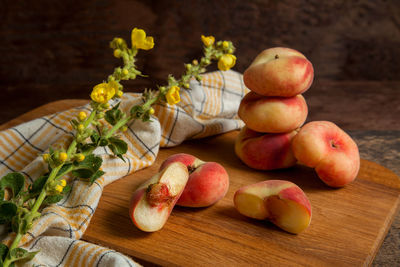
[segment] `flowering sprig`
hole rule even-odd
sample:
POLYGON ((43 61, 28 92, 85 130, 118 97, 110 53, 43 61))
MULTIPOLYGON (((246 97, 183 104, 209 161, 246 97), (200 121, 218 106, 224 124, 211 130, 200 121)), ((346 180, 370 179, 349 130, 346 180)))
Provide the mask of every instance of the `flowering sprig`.
POLYGON ((54 149, 50 147, 48 152, 42 155, 43 161, 48 165, 48 171, 25 188, 25 177, 20 173, 14 172, 6 175, 0 181, 0 224, 5 224, 15 236, 10 246, 0 243, 0 266, 9 266, 18 261, 24 261, 32 259, 37 252, 30 252, 18 246, 22 238, 32 227, 35 220, 41 216, 40 210, 43 206, 58 202, 71 188, 64 177, 68 174, 77 179, 82 179, 87 181, 91 184, 105 173, 101 170, 102 158, 92 153, 98 147, 108 147, 115 156, 124 160, 123 156, 127 151, 127 144, 120 137, 119 133, 127 130, 127 124, 131 121, 137 119, 148 121, 155 112, 152 106, 160 102, 170 105, 174 105, 180 102, 180 89, 189 89, 189 82, 193 78, 201 82, 201 75, 212 61, 218 61, 218 68, 223 71, 228 70, 235 65, 236 58, 233 54, 235 48, 230 41, 220 41, 216 42, 213 36, 201 36, 204 47, 204 56, 199 60, 194 60, 190 63, 185 65, 185 73, 178 79, 169 74, 166 86, 157 86, 157 90, 146 90, 143 94, 143 104, 133 106, 128 113, 124 113, 119 107, 120 103, 111 108, 108 101, 119 99, 123 96, 123 86, 120 81, 134 79, 138 76, 144 76, 135 66, 135 58, 139 50, 148 50, 154 47, 153 37, 147 36, 144 30, 134 28, 131 34, 131 47, 121 38, 114 38, 110 44, 114 57, 123 59, 123 66, 115 68, 113 73, 104 81, 94 87, 90 95, 91 99, 91 112, 80 111, 75 118, 70 121, 74 131, 73 140, 66 149, 54 149))

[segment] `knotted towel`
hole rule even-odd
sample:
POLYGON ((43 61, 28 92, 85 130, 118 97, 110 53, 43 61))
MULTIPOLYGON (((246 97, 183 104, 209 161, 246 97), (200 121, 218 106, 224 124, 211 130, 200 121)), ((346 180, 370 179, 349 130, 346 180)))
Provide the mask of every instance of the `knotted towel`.
MULTIPOLYGON (((135 171, 151 165, 155 161, 160 147, 169 147, 178 145, 187 139, 200 138, 234 130, 244 126, 237 116, 239 103, 247 91, 243 83, 241 74, 233 71, 219 72, 206 73, 200 83, 193 79, 190 84, 191 90, 181 90, 181 102, 174 106, 159 104, 155 106, 155 112, 151 122, 143 122, 138 120, 131 122, 123 137, 128 144, 128 151, 125 156, 125 163, 120 159, 110 156, 112 152, 103 147, 96 149, 94 153, 103 157, 103 170, 107 173, 91 186, 86 182, 78 180, 71 180, 72 190, 59 202, 43 209, 41 217, 35 221, 33 228, 23 237, 20 244, 30 251, 41 250, 33 259, 24 265, 29 266, 134 266, 138 264, 129 258, 113 250, 79 240, 85 231, 98 204, 104 186, 135 171)), ((18 171, 25 175, 28 184, 48 170, 41 156, 51 146, 64 147, 71 141, 73 132, 69 121, 82 110, 90 111, 88 105, 40 118, 0 132, 0 178, 10 172, 18 171)), ((142 103, 141 94, 126 93, 122 99, 121 108, 126 112, 134 105, 142 103)), ((10 234, 2 242, 9 244, 14 235, 10 234)))

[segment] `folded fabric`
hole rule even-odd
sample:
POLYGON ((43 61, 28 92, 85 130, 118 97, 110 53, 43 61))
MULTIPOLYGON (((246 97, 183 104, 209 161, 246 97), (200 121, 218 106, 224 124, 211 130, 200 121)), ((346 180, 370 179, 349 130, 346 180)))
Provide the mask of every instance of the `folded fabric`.
MULTIPOLYGON (((137 263, 115 251, 79 240, 85 231, 98 204, 104 186, 135 171, 151 165, 155 161, 160 147, 169 147, 178 145, 187 139, 200 138, 230 131, 242 127, 243 123, 237 116, 237 109, 242 98, 247 92, 239 73, 233 71, 219 72, 206 73, 200 83, 192 79, 190 86, 191 90, 181 90, 181 102, 174 106, 159 104, 155 106, 155 113, 150 122, 132 121, 122 138, 128 143, 128 151, 125 156, 125 162, 112 156, 108 148, 97 148, 94 153, 103 157, 102 170, 106 173, 91 186, 82 180, 69 178, 73 189, 59 203, 45 207, 41 212, 42 216, 36 220, 32 229, 22 239, 20 245, 31 251, 41 251, 25 266, 133 266, 137 263)), ((80 110, 89 110, 89 105, 87 105, 40 118, 17 126, 0 133, 0 178, 10 172, 18 171, 25 175, 27 183, 31 183, 47 170, 40 155, 47 151, 49 147, 66 147, 72 138, 72 128, 69 122, 80 110)), ((134 104, 142 103, 141 94, 126 93, 122 99, 121 108, 127 112, 134 104)), ((14 234, 3 237, 3 243, 9 244, 14 234)))

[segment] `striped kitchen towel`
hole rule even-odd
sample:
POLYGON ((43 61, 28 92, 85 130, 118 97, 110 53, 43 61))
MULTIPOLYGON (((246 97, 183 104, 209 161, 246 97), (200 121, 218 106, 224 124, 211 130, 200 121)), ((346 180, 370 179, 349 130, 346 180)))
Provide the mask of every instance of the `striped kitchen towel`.
MULTIPOLYGON (((155 161, 160 147, 176 146, 188 139, 201 138, 237 129, 244 125, 237 115, 237 109, 242 98, 247 92, 242 80, 242 75, 233 71, 206 73, 201 82, 192 79, 190 84, 191 90, 181 90, 181 102, 174 106, 159 104, 155 106, 155 113, 151 122, 133 121, 123 136, 129 147, 124 162, 117 158, 110 156, 111 152, 106 148, 99 148, 94 151, 103 158, 103 170, 107 173, 91 186, 80 180, 71 180, 72 190, 59 202, 43 209, 41 217, 35 221, 33 228, 22 238, 21 244, 30 251, 41 251, 25 266, 133 266, 137 264, 127 257, 115 251, 79 240, 85 231, 98 204, 104 186, 135 171, 151 165, 155 161)), ((37 119, 0 132, 0 178, 10 172, 18 171, 25 175, 27 183, 31 183, 47 170, 40 155, 47 151, 49 147, 65 147, 71 141, 73 132, 69 121, 82 110, 89 110, 89 104, 37 119)), ((142 103, 141 94, 125 93, 120 107, 127 112, 133 105, 142 103)), ((12 235, 6 236, 2 233, 3 242, 9 244, 12 235)))

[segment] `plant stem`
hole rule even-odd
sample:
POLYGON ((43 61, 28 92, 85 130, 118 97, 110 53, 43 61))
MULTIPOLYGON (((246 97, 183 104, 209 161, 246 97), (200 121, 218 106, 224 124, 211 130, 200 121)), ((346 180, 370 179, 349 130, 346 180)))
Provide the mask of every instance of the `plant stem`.
MULTIPOLYGON (((28 224, 32 223, 39 209, 47 195, 46 186, 48 184, 58 177, 59 170, 63 167, 64 163, 61 163, 60 165, 52 169, 44 187, 39 195, 36 199, 34 204, 31 210, 28 214, 26 222, 28 224)), ((8 252, 3 265, 4 267, 8 267, 12 262, 12 260, 10 256, 10 252, 14 249, 18 247, 21 240, 25 233, 18 232, 11 245, 8 252)), ((67 149, 68 159, 75 151, 76 147, 78 143, 76 139, 74 139, 67 149)), ((83 124, 86 129, 89 126, 97 114, 97 110, 93 110, 87 120, 83 124)), ((62 176, 68 172, 66 171, 59 176, 62 176)))
POLYGON ((7 267, 12 263, 10 255, 10 251, 18 247, 20 241, 23 236, 23 234, 19 233, 18 232, 12 243, 10 247, 6 257, 3 263, 3 267, 7 267))

